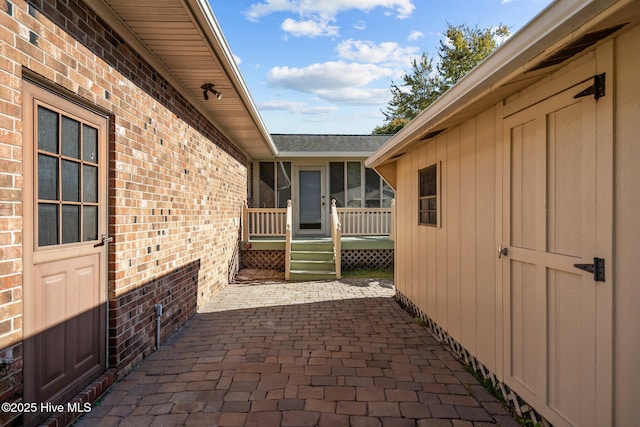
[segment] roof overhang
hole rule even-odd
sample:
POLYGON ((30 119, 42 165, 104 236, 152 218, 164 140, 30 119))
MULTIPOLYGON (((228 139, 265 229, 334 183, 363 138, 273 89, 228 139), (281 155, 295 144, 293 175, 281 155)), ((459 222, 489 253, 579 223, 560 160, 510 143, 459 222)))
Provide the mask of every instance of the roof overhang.
MULTIPOLYGON (((640 3, 636 0, 558 0, 550 5, 493 53, 408 124, 365 161, 366 166, 378 169, 383 165, 396 162, 402 155, 446 130, 461 124, 490 107, 547 76, 562 66, 564 62, 553 61, 565 47, 571 46, 591 33, 623 24, 637 22, 640 16, 640 3), (545 61, 551 65, 539 68, 545 61)), ((584 52, 597 45, 600 40, 586 48, 584 52)), ((634 25, 627 25, 623 28, 629 28, 634 25)))
POLYGON ((252 98, 219 25, 207 0, 158 0, 151 4, 127 0, 87 1, 89 6, 143 57, 148 63, 226 136, 234 144, 250 158, 268 158, 277 154, 277 150, 252 98), (219 101, 214 95, 205 101, 201 85, 211 82, 223 96, 219 101))

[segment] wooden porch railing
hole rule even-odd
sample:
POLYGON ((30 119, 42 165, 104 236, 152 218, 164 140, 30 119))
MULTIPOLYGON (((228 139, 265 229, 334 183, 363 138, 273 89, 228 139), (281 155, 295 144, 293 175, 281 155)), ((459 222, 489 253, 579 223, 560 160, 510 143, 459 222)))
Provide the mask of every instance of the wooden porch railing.
POLYGON ((336 200, 332 198, 331 205, 331 234, 333 243, 334 257, 336 276, 337 280, 341 278, 341 225, 336 206, 336 200))
POLYGON ((291 200, 288 200, 287 203, 286 213, 285 234, 285 280, 290 280, 290 275, 291 248, 292 234, 292 213, 291 200))
MULTIPOLYGON (((395 200, 392 199, 390 208, 335 208, 341 228, 341 235, 388 235, 390 240, 394 240, 395 230, 395 200)), ((286 236, 287 213, 291 208, 289 199, 287 208, 247 208, 246 201, 243 207, 242 236, 243 241, 249 241, 251 237, 262 236, 266 237, 275 236, 286 236)))
POLYGON ((248 208, 245 201, 243 208, 243 230, 242 237, 244 241, 248 241, 253 236, 284 236, 286 232, 286 217, 288 208, 248 208))
POLYGON ((342 226, 342 235, 388 235, 393 241, 395 201, 393 199, 391 208, 337 208, 338 217, 342 226))

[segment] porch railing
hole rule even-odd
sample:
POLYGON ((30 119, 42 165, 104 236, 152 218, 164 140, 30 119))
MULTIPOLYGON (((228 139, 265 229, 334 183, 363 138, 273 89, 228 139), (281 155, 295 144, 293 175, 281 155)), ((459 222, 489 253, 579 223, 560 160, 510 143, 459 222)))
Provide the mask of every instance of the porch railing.
POLYGON ((261 236, 284 236, 286 232, 286 217, 288 208, 248 208, 245 202, 243 209, 243 240, 248 241, 250 237, 261 236))
MULTIPOLYGON (((388 235, 390 240, 394 240, 395 228, 395 200, 392 200, 390 208, 336 208, 336 212, 341 228, 341 235, 354 235, 358 236, 371 235, 388 235)), ((247 208, 246 202, 243 208, 242 231, 242 241, 249 241, 251 237, 257 237, 286 236, 287 217, 290 213, 291 208, 289 200, 287 208, 247 208)))
POLYGON ((393 233, 395 202, 393 200, 391 208, 337 208, 337 214, 342 226, 342 235, 389 235, 389 239, 393 239, 393 233))
POLYGON ((331 234, 333 243, 334 257, 336 276, 337 280, 341 278, 341 225, 337 211, 336 204, 336 200, 332 198, 331 205, 331 234))

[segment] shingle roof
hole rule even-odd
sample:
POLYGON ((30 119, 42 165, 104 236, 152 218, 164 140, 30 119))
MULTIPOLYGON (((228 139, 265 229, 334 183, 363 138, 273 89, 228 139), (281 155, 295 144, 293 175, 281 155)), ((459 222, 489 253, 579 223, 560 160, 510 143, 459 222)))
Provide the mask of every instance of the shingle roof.
POLYGON ((337 135, 315 134, 271 134, 272 139, 281 154, 286 153, 302 153, 306 152, 313 153, 373 153, 385 143, 393 135, 337 135))

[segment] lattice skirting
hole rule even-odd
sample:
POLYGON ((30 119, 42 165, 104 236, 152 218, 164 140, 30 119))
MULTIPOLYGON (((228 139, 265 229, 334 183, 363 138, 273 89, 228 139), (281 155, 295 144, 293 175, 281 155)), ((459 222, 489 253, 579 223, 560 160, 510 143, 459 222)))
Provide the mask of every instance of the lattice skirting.
POLYGON ((429 331, 441 344, 445 345, 454 356, 462 363, 470 367, 478 374, 487 381, 491 383, 496 391, 502 394, 503 399, 507 402, 518 416, 524 419, 530 419, 536 425, 540 425, 546 427, 551 427, 551 423, 538 413, 517 394, 497 378, 495 374, 491 371, 479 361, 474 356, 412 302, 400 292, 396 290, 396 299, 400 305, 413 315, 421 318, 424 322, 425 326, 429 331))
POLYGON ((343 250, 341 254, 341 270, 371 269, 393 269, 394 261, 394 253, 393 249, 360 249, 356 250, 343 250))
POLYGON ((285 251, 279 250, 241 250, 240 263, 241 268, 260 269, 265 269, 281 271, 285 271, 285 251))

